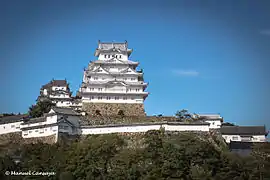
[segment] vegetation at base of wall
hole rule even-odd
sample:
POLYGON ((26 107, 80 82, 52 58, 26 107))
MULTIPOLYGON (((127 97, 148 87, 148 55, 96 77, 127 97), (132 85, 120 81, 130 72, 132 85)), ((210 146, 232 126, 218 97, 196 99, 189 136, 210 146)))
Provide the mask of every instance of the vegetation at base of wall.
POLYGON ((56 105, 49 100, 45 100, 43 101, 39 101, 35 104, 37 105, 32 105, 29 109, 28 114, 31 116, 29 117, 37 118, 35 117, 40 117, 44 115, 44 113, 48 113, 51 109, 52 107, 56 107, 54 106, 56 105))
POLYGON ((226 180, 230 179, 249 180, 266 179, 270 178, 270 160, 270 148, 268 143, 254 149, 253 155, 248 157, 240 157, 231 153, 225 148, 218 148, 216 143, 217 139, 213 142, 207 139, 206 135, 193 133, 167 134, 163 130, 155 131, 153 130, 133 138, 142 142, 137 146, 130 147, 127 141, 128 136, 123 136, 116 134, 94 135, 89 135, 82 139, 67 143, 63 141, 57 144, 51 145, 41 143, 24 145, 13 152, 16 154, 11 154, 0 157, 1 161, 0 168, 0 179, 5 179, 9 178, 3 173, 10 170, 19 171, 29 171, 55 172, 56 176, 43 176, 35 177, 31 176, 13 177, 17 179, 63 179, 67 180, 102 179, 112 179, 121 180, 132 179, 137 180, 164 179, 215 180, 226 180), (21 163, 15 164, 12 158, 14 155, 21 156, 21 163))

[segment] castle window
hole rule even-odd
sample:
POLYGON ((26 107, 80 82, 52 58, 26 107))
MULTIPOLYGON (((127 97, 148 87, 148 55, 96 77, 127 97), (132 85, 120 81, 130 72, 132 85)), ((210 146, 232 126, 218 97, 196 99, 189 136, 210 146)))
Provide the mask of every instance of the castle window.
POLYGON ((3 126, 3 129, 5 129, 5 126, 3 126))
POLYGON ((108 55, 104 55, 105 59, 107 56, 108 55))
POLYGON ((14 128, 15 126, 16 125, 11 125, 11 128, 14 128))
POLYGON ((238 137, 237 136, 233 136, 232 139, 233 140, 238 140, 238 137))
POLYGON ((29 131, 29 134, 33 132, 31 131, 29 131))
POLYGON ((119 58, 121 58, 121 55, 119 55, 119 58))
POLYGON ((136 92, 140 91, 138 90, 140 89, 136 89, 136 92))
POLYGON ((35 130, 35 132, 38 132, 38 130, 35 130))
POLYGON ((136 78, 131 78, 131 81, 134 81, 135 79, 136 78))
POLYGON ((102 100, 102 97, 100 96, 99 95, 98 100, 102 100))
POLYGON ((110 58, 110 55, 108 55, 108 58, 110 58))
POLYGON ((102 88, 98 88, 98 91, 102 91, 102 88))
POLYGON ((116 95, 115 100, 119 100, 119 96, 118 98, 116 95))
POLYGON ((110 100, 112 98, 108 96, 107 95, 107 100, 110 100))
POLYGON ((98 77, 94 77, 94 80, 98 80, 98 77))
POLYGON ((60 102, 63 103, 63 101, 60 102))
POLYGON ((123 97, 123 100, 127 100, 127 97, 123 97))
POLYGON ((93 97, 92 95, 91 99, 95 99, 94 95, 93 97))

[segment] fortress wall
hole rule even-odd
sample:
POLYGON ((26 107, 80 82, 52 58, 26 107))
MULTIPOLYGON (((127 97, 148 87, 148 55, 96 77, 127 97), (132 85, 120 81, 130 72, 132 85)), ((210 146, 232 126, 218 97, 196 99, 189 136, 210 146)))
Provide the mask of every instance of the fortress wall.
POLYGON ((146 116, 146 114, 144 108, 144 104, 139 104, 119 103, 83 103, 82 106, 82 110, 93 116, 101 114, 100 115, 106 116, 115 115, 119 115, 119 112, 122 111, 124 116, 137 116, 141 117, 146 116))

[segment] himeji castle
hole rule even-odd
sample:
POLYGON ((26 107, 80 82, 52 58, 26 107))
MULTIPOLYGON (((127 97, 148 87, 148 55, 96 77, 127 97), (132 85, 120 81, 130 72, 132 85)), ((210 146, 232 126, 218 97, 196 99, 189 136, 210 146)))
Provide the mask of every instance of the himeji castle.
POLYGON ((81 97, 83 109, 84 110, 93 114, 112 115, 116 115, 123 114, 129 116, 145 116, 145 113, 143 103, 149 93, 145 91, 149 83, 144 82, 142 69, 141 71, 136 70, 140 62, 133 61, 129 59, 133 49, 129 49, 127 41, 123 43, 115 42, 99 42, 94 54, 98 59, 90 62, 88 67, 84 69, 82 85, 79 90, 81 97))

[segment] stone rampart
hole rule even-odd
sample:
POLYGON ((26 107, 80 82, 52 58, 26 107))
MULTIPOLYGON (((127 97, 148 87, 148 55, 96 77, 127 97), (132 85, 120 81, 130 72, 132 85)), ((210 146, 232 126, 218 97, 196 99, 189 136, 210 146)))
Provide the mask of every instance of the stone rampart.
POLYGON ((121 116, 117 115, 113 116, 97 116, 87 115, 83 117, 82 116, 82 120, 81 125, 101 125, 120 124, 141 123, 157 122, 168 121, 173 122, 171 121, 175 121, 179 120, 175 117, 173 116, 160 116, 162 117, 154 116, 144 116, 140 117, 136 116, 121 116))
POLYGON ((146 114, 144 108, 144 104, 138 104, 120 103, 83 103, 82 106, 82 110, 93 116, 101 116, 99 115, 106 116, 116 115, 133 116, 137 116, 141 117, 146 116, 146 114))

